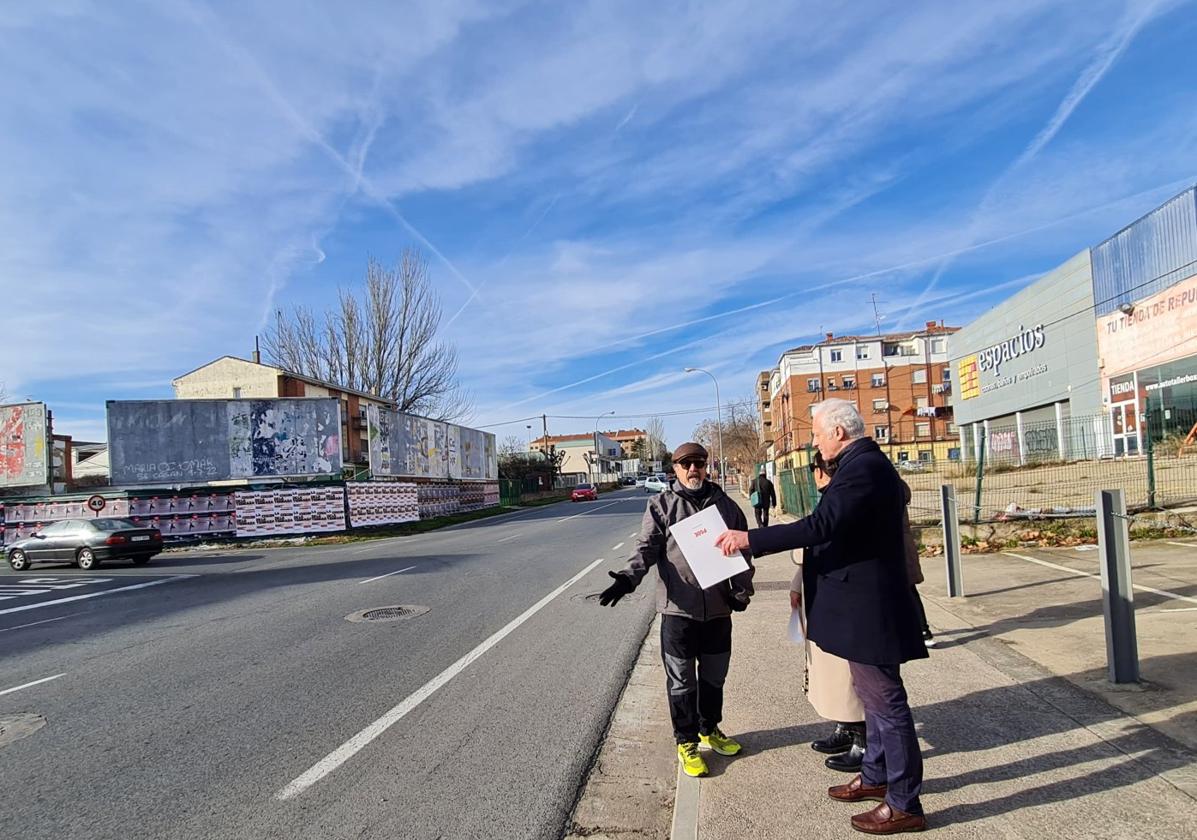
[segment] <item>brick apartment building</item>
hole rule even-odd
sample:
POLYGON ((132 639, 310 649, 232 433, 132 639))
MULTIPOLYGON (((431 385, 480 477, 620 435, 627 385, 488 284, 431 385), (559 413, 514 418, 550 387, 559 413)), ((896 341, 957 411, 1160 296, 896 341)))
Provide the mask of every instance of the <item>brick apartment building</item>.
POLYGON ((806 445, 811 441, 811 417, 814 404, 834 396, 855 402, 864 418, 867 432, 894 461, 959 459, 959 435, 949 405, 951 387, 947 337, 959 329, 928 321, 922 330, 873 336, 838 336, 828 333, 823 341, 786 350, 775 369, 758 374, 757 389, 761 421, 761 436, 778 468, 806 465, 806 445))
POLYGON ((643 430, 634 428, 629 430, 620 429, 614 432, 599 432, 619 444, 621 451, 621 458, 628 459, 635 457, 634 451, 637 441, 647 441, 649 435, 643 430))

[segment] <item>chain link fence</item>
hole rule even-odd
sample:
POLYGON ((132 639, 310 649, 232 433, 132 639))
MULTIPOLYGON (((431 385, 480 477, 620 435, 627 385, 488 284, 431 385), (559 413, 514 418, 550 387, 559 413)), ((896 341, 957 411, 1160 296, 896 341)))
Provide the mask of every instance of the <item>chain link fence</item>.
POLYGON ((1093 516, 1095 494, 1099 489, 1120 488, 1125 492, 1127 505, 1132 510, 1171 508, 1197 502, 1197 442, 1185 443, 1193 427, 1185 411, 1183 416, 1146 415, 1131 422, 1127 416, 1117 425, 1106 415, 1065 419, 1060 422, 1026 423, 1020 427, 993 426, 974 442, 967 430, 962 450, 968 461, 919 460, 899 463, 897 467, 912 490, 911 516, 921 522, 940 520, 939 489, 944 483, 954 486, 963 522, 984 522, 1093 516))

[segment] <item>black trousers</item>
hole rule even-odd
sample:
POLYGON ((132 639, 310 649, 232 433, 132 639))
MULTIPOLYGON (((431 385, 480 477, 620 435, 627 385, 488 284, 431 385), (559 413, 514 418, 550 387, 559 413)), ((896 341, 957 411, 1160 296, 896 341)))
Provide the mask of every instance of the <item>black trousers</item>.
POLYGON ((755 507, 753 508, 756 521, 758 527, 767 527, 769 519, 769 508, 767 507, 755 507))
POLYGON ((927 620, 924 606, 916 586, 912 584, 910 588, 916 609, 917 617, 920 624, 920 628, 924 638, 929 638, 931 634, 927 620))
POLYGON ((669 706, 675 737, 678 743, 696 742, 700 734, 710 734, 722 720, 723 688, 730 662, 732 621, 730 617, 705 621, 672 615, 662 615, 661 642, 662 656, 666 671, 669 706))

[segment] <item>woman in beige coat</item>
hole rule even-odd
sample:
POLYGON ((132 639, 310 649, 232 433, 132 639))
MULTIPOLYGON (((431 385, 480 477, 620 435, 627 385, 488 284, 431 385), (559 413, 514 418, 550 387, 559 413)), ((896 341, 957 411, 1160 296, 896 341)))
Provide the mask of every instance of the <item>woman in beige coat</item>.
MULTIPOLYGON (((811 743, 812 749, 830 755, 824 762, 828 767, 846 772, 859 772, 866 744, 864 709, 853 687, 848 661, 825 652, 807 638, 805 645, 806 675, 804 690, 811 705, 819 715, 837 723, 832 735, 811 743)), ((799 565, 791 583, 790 596, 792 610, 799 610, 805 632, 805 596, 811 594, 811 586, 803 586, 803 548, 792 552, 793 561, 799 565)), ((822 492, 830 481, 835 468, 825 462, 817 453, 811 467, 817 489, 822 492)))

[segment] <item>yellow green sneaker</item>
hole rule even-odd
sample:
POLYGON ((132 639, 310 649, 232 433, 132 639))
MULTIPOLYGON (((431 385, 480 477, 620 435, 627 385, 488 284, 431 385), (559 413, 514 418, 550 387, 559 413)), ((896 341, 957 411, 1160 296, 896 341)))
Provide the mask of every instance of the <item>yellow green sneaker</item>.
POLYGON ((709 770, 705 761, 699 753, 699 744, 695 742, 678 743, 678 756, 685 774, 692 777, 699 777, 708 775, 709 770))
POLYGON ((741 751, 742 747, 739 743, 728 737, 717 727, 711 733, 700 735, 700 740, 703 745, 708 747, 720 755, 729 756, 736 755, 741 751))

